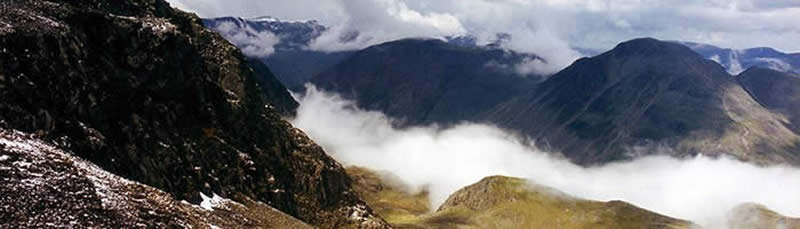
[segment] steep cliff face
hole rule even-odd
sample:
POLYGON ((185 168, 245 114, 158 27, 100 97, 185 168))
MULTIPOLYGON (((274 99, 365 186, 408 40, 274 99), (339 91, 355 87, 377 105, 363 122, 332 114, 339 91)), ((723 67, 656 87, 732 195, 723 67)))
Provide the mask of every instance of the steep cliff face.
POLYGON ((240 51, 216 34, 204 29, 199 18, 173 9, 162 0, 105 1, 97 0, 64 1, 10 0, 0 3, 0 127, 32 133, 98 165, 109 172, 166 191, 176 198, 199 202, 201 191, 239 200, 237 196, 258 200, 313 225, 322 227, 369 226, 380 227, 384 225, 350 188, 350 181, 341 166, 302 133, 281 118, 281 114, 291 114, 296 105, 282 85, 270 75, 260 75, 264 80, 257 81, 257 74, 269 74, 263 66, 251 68, 240 51))

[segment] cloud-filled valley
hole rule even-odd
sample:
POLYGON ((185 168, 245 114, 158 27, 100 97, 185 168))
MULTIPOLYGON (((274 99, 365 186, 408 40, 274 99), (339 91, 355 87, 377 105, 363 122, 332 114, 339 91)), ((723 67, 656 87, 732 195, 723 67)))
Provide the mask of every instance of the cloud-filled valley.
POLYGON ((749 202, 762 204, 787 216, 800 216, 800 197, 795 192, 800 189, 800 169, 780 166, 762 167, 726 158, 715 159, 702 156, 683 159, 676 159, 663 156, 648 156, 631 161, 611 163, 587 168, 575 165, 550 153, 539 151, 534 144, 496 127, 480 124, 465 123, 447 128, 433 126, 398 129, 392 127, 390 119, 378 112, 357 109, 354 104, 335 95, 319 91, 311 86, 304 95, 296 95, 301 104, 297 117, 291 122, 303 130, 337 160, 347 165, 363 166, 376 170, 389 172, 414 189, 427 188, 431 193, 433 205, 438 205, 453 192, 486 176, 501 175, 526 178, 535 183, 555 188, 573 196, 594 200, 622 200, 655 212, 692 221, 711 228, 722 227, 726 224, 728 211, 740 204, 749 202))

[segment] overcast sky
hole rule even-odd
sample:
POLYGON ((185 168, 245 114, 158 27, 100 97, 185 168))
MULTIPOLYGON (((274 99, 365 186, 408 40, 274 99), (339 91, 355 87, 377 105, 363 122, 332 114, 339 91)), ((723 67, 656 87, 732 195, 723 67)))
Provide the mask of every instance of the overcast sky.
POLYGON ((653 37, 664 40, 678 40, 704 42, 724 47, 741 48, 768 46, 787 52, 800 52, 800 0, 632 0, 168 0, 176 7, 197 13, 202 17, 237 16, 243 17, 272 16, 283 19, 296 20, 316 19, 322 24, 332 27, 335 32, 359 31, 364 39, 350 48, 337 43, 332 33, 328 43, 324 39, 316 44, 322 49, 347 49, 405 37, 435 37, 469 33, 487 41, 499 32, 511 33, 513 38, 510 48, 538 53, 557 52, 565 59, 573 55, 568 47, 578 47, 606 50, 623 41, 639 37, 653 37))

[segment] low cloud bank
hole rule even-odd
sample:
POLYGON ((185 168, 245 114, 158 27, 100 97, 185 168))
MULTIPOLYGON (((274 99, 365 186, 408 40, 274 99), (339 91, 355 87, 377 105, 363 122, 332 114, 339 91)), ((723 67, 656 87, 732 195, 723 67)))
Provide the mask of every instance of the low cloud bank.
POLYGON ((787 216, 800 216, 800 169, 787 167, 760 167, 726 158, 712 159, 703 156, 682 160, 661 156, 650 156, 627 162, 612 163, 597 167, 584 168, 536 149, 531 143, 494 126, 466 123, 451 128, 421 127, 398 130, 391 127, 390 120, 382 113, 357 109, 354 104, 335 95, 322 92, 310 85, 306 94, 298 97, 301 104, 293 124, 302 129, 336 159, 347 165, 356 165, 389 172, 416 189, 427 187, 431 193, 434 206, 438 206, 454 191, 493 174, 526 178, 535 183, 552 187, 574 196, 594 200, 622 200, 661 214, 689 220, 711 228, 725 227, 727 213, 739 204, 750 202, 759 203, 787 216))
POLYGON ((268 31, 257 31, 246 24, 245 23, 241 29, 235 24, 231 22, 222 22, 213 29, 221 34, 224 38, 240 48, 245 55, 252 57, 266 57, 274 53, 274 46, 280 42, 280 38, 274 34, 268 31))

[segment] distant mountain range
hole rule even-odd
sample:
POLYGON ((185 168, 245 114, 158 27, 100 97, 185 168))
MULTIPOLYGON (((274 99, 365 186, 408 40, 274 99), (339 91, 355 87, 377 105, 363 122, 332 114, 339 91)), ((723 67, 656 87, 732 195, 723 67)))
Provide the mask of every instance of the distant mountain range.
MULTIPOLYGON (((706 59, 682 45, 650 39, 637 39, 622 43, 610 51, 594 57, 582 59, 544 81, 493 72, 479 61, 498 58, 479 58, 484 51, 471 51, 438 40, 401 40, 371 47, 357 52, 350 58, 313 78, 311 82, 323 89, 336 92, 357 102, 360 107, 371 110, 379 110, 399 120, 396 125, 445 124, 467 121, 492 123, 521 133, 581 164, 594 164, 633 158, 662 146, 670 146, 672 155, 679 156, 699 154, 727 154, 746 160, 762 163, 800 163, 797 145, 800 139, 781 116, 762 106, 741 85, 718 64, 706 59)), ((746 78, 764 78, 755 72, 746 78)), ((751 93, 761 92, 753 88, 751 93)))
POLYGON ((309 50, 307 46, 329 28, 320 25, 315 21, 284 21, 270 17, 262 17, 250 19, 245 19, 233 17, 221 17, 223 18, 203 19, 205 26, 218 32, 234 44, 244 49, 249 46, 258 50, 274 50, 268 55, 257 55, 252 57, 269 66, 281 82, 288 88, 299 88, 314 76, 340 62, 351 55, 354 51, 328 52, 309 50), (263 36, 273 36, 272 40, 259 42, 263 36))
MULTIPOLYGON (((314 71, 295 79, 283 79, 284 83, 293 80, 293 89, 299 89, 302 83, 311 82, 323 89, 336 92, 355 101, 362 108, 381 111, 396 119, 396 125, 403 126, 433 124, 445 125, 465 121, 493 123, 523 134, 581 164, 592 164, 632 158, 655 147, 668 146, 676 156, 702 154, 729 154, 741 159, 763 163, 783 163, 800 164, 800 140, 795 95, 797 55, 782 53, 769 48, 735 50, 688 42, 668 42, 651 39, 637 39, 622 43, 613 49, 590 58, 583 58, 549 78, 536 75, 524 75, 509 70, 524 62, 547 61, 534 54, 524 54, 502 49, 502 43, 511 37, 500 34, 496 42, 482 46, 471 36, 449 37, 443 40, 409 39, 394 41, 339 55, 336 60, 322 61, 326 66, 305 67, 314 71), (744 72, 739 76, 732 76, 729 72, 744 72)), ((265 28, 279 36, 292 30, 272 29, 283 23, 294 24, 277 20, 223 18, 206 20, 206 25, 217 26, 221 23, 238 23, 240 28, 265 28)), ((312 20, 306 24, 305 36, 286 35, 287 39, 298 37, 307 44, 309 36, 320 35, 309 31, 325 31, 312 20)), ((284 64, 271 58, 285 58, 289 52, 277 45, 274 56, 262 60, 268 65, 280 69, 284 64)), ((292 57, 309 59, 309 55, 292 57)))
MULTIPOLYGON (((268 65, 282 83, 291 89, 296 90, 315 76, 341 62, 358 50, 326 52, 310 50, 309 46, 317 38, 330 29, 314 20, 302 21, 289 21, 265 16, 247 19, 235 17, 226 17, 203 19, 204 24, 208 27, 219 32, 235 44, 243 48, 247 46, 270 46, 268 47, 253 47, 257 49, 273 50, 270 55, 252 56, 268 65), (273 36, 274 40, 266 42, 244 42, 241 40, 247 38, 256 40, 265 32, 273 36)), ((754 66, 770 69, 781 72, 800 72, 800 53, 784 53, 768 47, 753 48, 740 50, 720 47, 694 42, 672 41, 686 46, 706 58, 713 60, 721 65, 731 74, 738 74, 754 66)), ((502 44, 512 39, 510 34, 500 33, 494 41, 481 45, 475 37, 468 35, 445 37, 444 41, 453 45, 463 47, 483 47, 501 48, 502 44)), ((579 52, 587 56, 596 56, 604 51, 587 48, 574 48, 579 52)), ((356 30, 340 38, 343 41, 352 40, 360 35, 356 30)))
MULTIPOLYGON (((286 21, 267 16, 247 19, 235 17, 226 17, 203 19, 204 24, 209 28, 218 32, 234 44, 243 49, 272 50, 269 55, 251 55, 251 57, 261 61, 269 67, 286 87, 295 90, 302 89, 303 84, 315 76, 341 62, 358 50, 346 51, 334 51, 330 52, 316 51, 309 48, 313 41, 329 29, 313 20, 307 21, 286 21), (274 36, 272 40, 264 41, 263 36, 274 36)), ((510 39, 510 34, 497 34, 496 39, 486 44, 479 44, 476 38, 469 35, 445 37, 444 41, 452 46, 468 49, 476 48, 495 49, 501 49, 502 44, 510 39)), ((500 59, 496 61, 507 65, 512 69, 516 67, 526 67, 518 64, 530 64, 534 59, 528 59, 520 59, 520 63, 506 63, 508 59, 500 59)), ((339 38, 343 43, 352 40, 360 35, 355 31, 339 38)), ((522 70, 532 71, 529 66, 522 70)))
POLYGON ((752 67, 757 67, 766 68, 782 72, 791 72, 800 73, 800 53, 784 53, 768 47, 762 47, 743 49, 739 49, 721 48, 713 45, 691 42, 676 42, 685 45, 706 58, 713 60, 723 66, 730 74, 738 74, 752 67))

